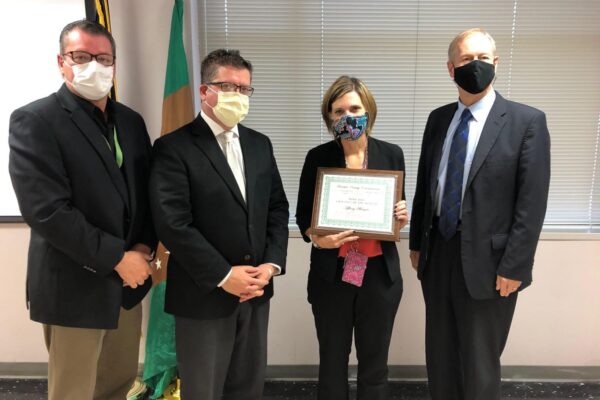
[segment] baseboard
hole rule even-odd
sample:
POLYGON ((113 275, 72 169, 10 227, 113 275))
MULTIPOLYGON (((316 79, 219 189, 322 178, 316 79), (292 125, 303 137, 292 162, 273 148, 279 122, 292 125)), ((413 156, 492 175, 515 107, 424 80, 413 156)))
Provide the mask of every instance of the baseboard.
MULTIPOLYGON (((512 382, 600 382, 600 366, 504 366, 502 370, 503 381, 512 382)), ((312 381, 318 378, 318 365, 268 365, 266 375, 268 380, 279 381, 312 381)), ((7 362, 0 362, 0 378, 45 378, 47 374, 47 363, 7 362)), ((391 380, 398 381, 417 382, 426 380, 426 370, 424 365, 390 365, 389 374, 391 380)), ((351 380, 356 379, 356 366, 349 366, 349 375, 351 380)), ((140 375, 143 368, 143 363, 139 367, 140 375)))
MULTIPOLYGON (((600 366, 502 366, 502 380, 509 382, 600 382, 600 366)), ((282 380, 305 381, 316 380, 318 375, 318 365, 268 365, 267 370, 267 379, 274 380, 282 380)), ((389 380, 412 382, 426 381, 427 377, 425 365, 389 365, 389 380)), ((356 379, 357 367, 354 365, 349 367, 349 376, 351 380, 356 379)))
POLYGON ((4 378, 45 378, 47 375, 47 363, 29 362, 0 362, 0 376, 4 378))

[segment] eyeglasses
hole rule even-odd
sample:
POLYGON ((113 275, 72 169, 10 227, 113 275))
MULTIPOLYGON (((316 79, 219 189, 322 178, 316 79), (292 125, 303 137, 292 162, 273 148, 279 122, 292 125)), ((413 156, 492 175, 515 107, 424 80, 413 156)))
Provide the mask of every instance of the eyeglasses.
POLYGON ((224 92, 233 92, 238 91, 242 94, 251 97, 254 92, 254 88, 250 86, 243 86, 237 85, 233 83, 227 82, 209 82, 208 85, 212 85, 217 86, 224 92))
POLYGON ((99 63, 105 66, 110 66, 114 65, 115 60, 115 56, 108 54, 98 54, 94 55, 84 51, 71 51, 63 54, 63 56, 67 55, 77 64, 85 64, 91 62, 93 58, 99 63))

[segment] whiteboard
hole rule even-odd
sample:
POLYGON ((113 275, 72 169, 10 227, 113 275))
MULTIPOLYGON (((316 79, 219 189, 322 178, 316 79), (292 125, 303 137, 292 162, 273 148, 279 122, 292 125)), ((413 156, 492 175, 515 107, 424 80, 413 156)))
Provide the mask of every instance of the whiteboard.
POLYGON ((0 130, 0 216, 0 222, 11 222, 21 220, 20 213, 8 172, 8 130, 10 114, 14 110, 32 101, 46 96, 58 90, 62 82, 57 63, 57 55, 59 51, 59 37, 61 29, 69 22, 85 18, 85 6, 83 0, 19 0, 0 2, 0 14, 4 17, 0 29, 5 57, 0 70, 3 91, 0 112, 0 119, 3 129, 0 130), (25 53, 31 54, 31 59, 23 59, 25 53))

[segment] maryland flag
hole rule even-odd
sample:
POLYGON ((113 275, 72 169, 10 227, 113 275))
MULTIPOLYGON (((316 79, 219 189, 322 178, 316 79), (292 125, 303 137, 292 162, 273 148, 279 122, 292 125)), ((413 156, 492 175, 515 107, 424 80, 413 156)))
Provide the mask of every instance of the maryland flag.
MULTIPOLYGON (((174 316, 164 313, 165 283, 168 252, 160 242, 157 250, 156 263, 156 269, 153 275, 153 281, 156 286, 152 289, 149 319, 148 323, 143 380, 154 391, 149 398, 156 399, 164 395, 164 399, 179 399, 178 386, 169 386, 177 375, 175 344, 175 329, 174 316)), ((161 136, 177 129, 193 120, 193 106, 186 58, 183 40, 183 19, 184 7, 183 0, 174 0, 167 65, 162 113, 162 121, 161 136)))
MULTIPOLYGON (((111 27, 110 17, 109 4, 108 0, 85 0, 86 15, 86 19, 90 21, 94 21, 105 27, 109 32, 112 32, 111 27)), ((117 90, 116 81, 113 77, 113 85, 110 91, 109 95, 113 100, 117 100, 117 90)))

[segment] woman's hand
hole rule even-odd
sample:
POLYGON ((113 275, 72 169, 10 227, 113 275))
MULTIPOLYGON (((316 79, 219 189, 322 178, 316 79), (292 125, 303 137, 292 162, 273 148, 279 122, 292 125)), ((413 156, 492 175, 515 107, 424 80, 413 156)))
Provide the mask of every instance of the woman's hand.
POLYGON ((394 209, 394 213, 395 217, 400 223, 400 229, 402 229, 408 222, 409 218, 408 211, 405 200, 401 200, 395 205, 394 209))
POLYGON ((355 241, 359 239, 359 236, 353 235, 354 231, 350 230, 344 231, 336 234, 326 235, 322 235, 310 234, 310 228, 307 233, 313 243, 319 248, 329 249, 341 247, 344 243, 355 241))

